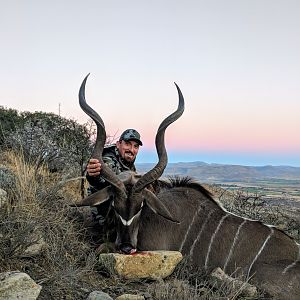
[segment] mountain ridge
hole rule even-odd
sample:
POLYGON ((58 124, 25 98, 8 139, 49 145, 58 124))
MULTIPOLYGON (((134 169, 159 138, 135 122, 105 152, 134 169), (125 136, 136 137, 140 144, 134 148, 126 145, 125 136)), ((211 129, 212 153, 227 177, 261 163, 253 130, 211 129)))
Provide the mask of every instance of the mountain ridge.
MULTIPOLYGON (((205 182, 230 181, 242 181, 271 179, 294 180, 299 180, 300 184, 300 167, 288 166, 287 165, 277 166, 268 165, 262 166, 250 166, 214 163, 208 163, 200 161, 193 162, 188 162, 168 163, 163 176, 173 175, 190 176, 205 182)), ((137 163, 136 165, 138 172, 144 173, 151 169, 156 163, 137 163)))

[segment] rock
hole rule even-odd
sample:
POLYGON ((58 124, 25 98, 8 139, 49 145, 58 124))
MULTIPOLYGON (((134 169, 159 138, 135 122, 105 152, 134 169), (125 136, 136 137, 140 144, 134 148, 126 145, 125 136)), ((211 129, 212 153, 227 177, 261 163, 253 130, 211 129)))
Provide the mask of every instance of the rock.
POLYGON ((11 272, 0 273, 0 300, 15 300, 20 299, 33 300, 37 299, 39 295, 42 288, 41 286, 37 284, 32 280, 28 274, 17 271, 11 272))
POLYGON ((30 257, 39 255, 46 246, 46 243, 42 237, 38 238, 34 238, 32 239, 37 241, 36 242, 29 246, 24 252, 24 256, 28 257, 28 256, 30 257))
POLYGON ((108 294, 101 291, 94 291, 90 293, 87 299, 88 300, 113 300, 113 298, 111 298, 108 294))
POLYGON ((212 280, 219 288, 223 286, 224 288, 224 284, 225 284, 232 287, 235 291, 238 291, 241 296, 248 297, 252 298, 257 297, 257 288, 254 286, 246 282, 233 278, 226 274, 225 273, 221 268, 216 268, 210 275, 212 280))
POLYGON ((116 300, 145 300, 144 296, 140 295, 126 294, 124 294, 120 296, 115 299, 116 300))
POLYGON ((7 202, 8 201, 7 196, 7 192, 4 190, 0 188, 0 208, 4 206, 7 202))
POLYGON ((116 253, 100 254, 99 258, 99 262, 110 271, 114 272, 120 276, 129 279, 157 279, 164 278, 170 275, 174 270, 177 265, 182 259, 182 254, 177 251, 147 251, 143 252, 139 252, 131 255, 120 254, 116 253))
MULTIPOLYGON (((28 234, 25 238, 26 238, 26 244, 22 245, 23 251, 18 255, 21 257, 33 257, 39 255, 44 249, 47 245, 45 241, 41 235, 41 233, 36 230, 36 231, 29 233, 28 234)), ((11 238, 10 239, 12 244, 20 243, 13 237, 11 238)))

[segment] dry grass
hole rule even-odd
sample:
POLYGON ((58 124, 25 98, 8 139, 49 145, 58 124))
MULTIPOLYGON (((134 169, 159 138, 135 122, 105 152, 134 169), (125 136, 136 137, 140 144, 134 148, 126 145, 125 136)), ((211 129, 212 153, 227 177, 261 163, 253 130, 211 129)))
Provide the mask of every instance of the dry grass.
POLYGON ((8 152, 4 157, 2 152, 2 162, 14 177, 14 182, 9 191, 9 201, 6 206, 0 208, 0 272, 18 270, 26 272, 38 283, 43 286, 39 299, 86 299, 88 294, 94 290, 102 290, 115 297, 123 293, 146 294, 148 299, 181 299, 185 300, 196 299, 243 299, 238 291, 231 286, 224 286, 219 290, 210 284, 206 275, 192 270, 186 261, 180 264, 172 276, 167 280, 159 282, 139 281, 126 281, 111 275, 98 264, 95 252, 83 223, 82 212, 78 209, 67 206, 81 197, 79 181, 69 181, 60 174, 50 173, 44 165, 37 169, 36 165, 27 163, 21 153, 8 152), (27 248, 35 244, 39 239, 44 241, 43 251, 37 255, 28 255, 27 248))
POLYGON ((85 232, 82 225, 77 220, 77 212, 69 208, 67 204, 69 200, 65 198, 59 176, 49 173, 46 167, 37 168, 25 162, 21 152, 17 154, 11 152, 6 154, 6 165, 15 176, 15 185, 9 196, 9 203, 0 209, 0 230, 1 234, 0 247, 0 271, 17 270, 25 271, 35 280, 43 286, 40 299, 61 299, 67 294, 73 299, 85 298, 86 293, 85 289, 89 290, 89 286, 98 283, 98 274, 94 270, 96 263, 96 257, 89 244, 85 239, 85 232), (41 239, 45 242, 42 253, 34 257, 28 257, 26 249, 41 239))
MULTIPOLYGON (((249 297, 245 298, 241 289, 241 287, 232 283, 225 282, 219 287, 216 286, 210 275, 199 269, 195 270, 189 262, 188 258, 185 258, 177 267, 171 277, 164 281, 156 282, 148 288, 149 293, 153 295, 154 299, 161 300, 161 299, 166 300, 176 299, 189 300, 227 300, 246 299, 250 300, 259 299, 265 299, 262 293, 257 297, 249 297)), ((242 278, 237 277, 236 279, 242 281, 242 278)))

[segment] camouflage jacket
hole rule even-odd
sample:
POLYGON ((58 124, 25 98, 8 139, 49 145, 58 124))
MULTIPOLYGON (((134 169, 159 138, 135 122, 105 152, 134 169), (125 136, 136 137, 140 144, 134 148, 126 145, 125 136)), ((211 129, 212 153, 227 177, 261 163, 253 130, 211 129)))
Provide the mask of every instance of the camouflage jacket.
MULTIPOLYGON (((111 144, 113 145, 106 146, 103 151, 102 156, 104 163, 110 167, 117 175, 121 173, 122 172, 130 170, 132 171, 136 171, 136 169, 134 164, 128 165, 120 156, 117 148, 115 144, 111 144)), ((87 175, 86 176, 87 180, 90 184, 89 193, 92 193, 105 187, 109 185, 101 175, 94 177, 87 175)))

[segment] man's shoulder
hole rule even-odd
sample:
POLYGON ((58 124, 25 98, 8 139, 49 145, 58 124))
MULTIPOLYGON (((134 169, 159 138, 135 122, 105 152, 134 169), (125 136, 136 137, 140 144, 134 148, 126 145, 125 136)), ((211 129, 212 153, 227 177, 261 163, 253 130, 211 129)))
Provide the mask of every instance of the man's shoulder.
POLYGON ((116 156, 117 154, 117 149, 116 144, 108 144, 110 145, 105 145, 103 150, 102 155, 104 156, 108 155, 109 156, 116 156))
POLYGON ((117 148, 115 144, 111 144, 104 147, 103 151, 102 156, 104 163, 110 167, 116 174, 119 174, 121 171, 122 173, 122 167, 120 162, 118 153, 117 148))
POLYGON ((103 161, 111 167, 112 167, 120 162, 119 161, 117 153, 117 149, 115 144, 109 144, 111 145, 106 145, 103 150, 102 157, 103 157, 103 161))

